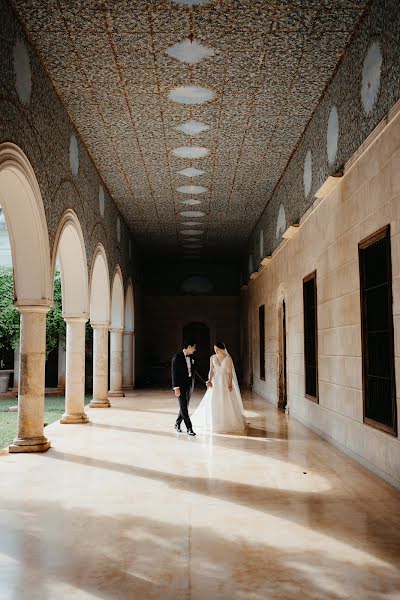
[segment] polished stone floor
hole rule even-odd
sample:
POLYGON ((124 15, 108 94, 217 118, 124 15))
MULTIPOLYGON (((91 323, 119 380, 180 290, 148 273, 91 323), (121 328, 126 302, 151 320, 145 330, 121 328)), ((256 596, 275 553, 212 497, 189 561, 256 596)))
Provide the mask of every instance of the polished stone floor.
POLYGON ((246 411, 250 426, 247 436, 214 435, 191 438, 173 431, 176 403, 169 392, 135 392, 129 398, 112 399, 112 409, 89 409, 89 425, 52 425, 45 429, 54 447, 43 455, 0 455, 0 599, 26 600, 91 599, 129 600, 158 599, 328 600, 333 599, 372 600, 400 599, 400 493, 303 427, 256 396, 246 396, 246 411))

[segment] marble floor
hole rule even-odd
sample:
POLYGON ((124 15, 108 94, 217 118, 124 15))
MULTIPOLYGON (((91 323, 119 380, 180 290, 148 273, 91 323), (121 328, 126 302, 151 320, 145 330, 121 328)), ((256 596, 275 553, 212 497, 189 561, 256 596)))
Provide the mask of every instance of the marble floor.
POLYGON ((43 455, 0 455, 0 599, 26 600, 91 599, 173 599, 326 600, 330 599, 377 600, 400 600, 400 493, 258 397, 248 394, 245 404, 250 427, 247 436, 214 435, 191 438, 173 431, 176 403, 169 392, 134 392, 128 398, 112 399, 112 409, 89 409, 89 425, 50 425, 45 429, 54 447, 43 455))

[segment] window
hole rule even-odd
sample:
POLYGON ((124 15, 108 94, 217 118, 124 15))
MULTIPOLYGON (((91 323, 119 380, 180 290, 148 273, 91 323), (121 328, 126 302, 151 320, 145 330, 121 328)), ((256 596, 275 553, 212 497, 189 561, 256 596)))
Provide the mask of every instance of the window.
POLYGON ((260 379, 265 380, 265 306, 263 305, 259 307, 259 348, 260 370, 260 379))
POLYGON ((394 435, 397 435, 396 420, 396 400, 394 358, 394 337, 393 328, 390 229, 389 225, 360 243, 359 249, 362 347, 363 374, 364 422, 394 435))
POLYGON ((317 338, 318 334, 317 321, 317 299, 316 272, 314 272, 303 279, 303 285, 304 326, 304 349, 305 371, 305 393, 306 397, 314 401, 318 401, 318 342, 317 338))

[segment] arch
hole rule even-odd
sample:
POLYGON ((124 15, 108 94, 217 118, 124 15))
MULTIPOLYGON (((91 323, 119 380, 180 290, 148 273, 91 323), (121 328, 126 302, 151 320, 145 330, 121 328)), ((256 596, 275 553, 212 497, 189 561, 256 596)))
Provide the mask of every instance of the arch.
POLYGON ((85 243, 80 223, 76 213, 68 208, 64 213, 61 219, 56 233, 52 261, 52 273, 54 278, 57 259, 59 260, 61 269, 61 281, 63 316, 67 318, 80 316, 89 317, 89 300, 88 277, 87 263, 85 243))
POLYGON ((14 287, 15 301, 17 305, 39 305, 52 306, 53 284, 51 277, 49 238, 46 217, 41 192, 34 171, 28 159, 21 149, 13 143, 6 143, 0 144, 0 204, 3 209, 9 233, 14 273, 14 287))
POLYGON ((90 278, 90 321, 92 325, 109 325, 110 321, 110 282, 107 257, 104 247, 101 243, 97 243, 93 256, 90 278))
POLYGON ((119 265, 117 265, 114 272, 111 294, 111 327, 115 329, 124 329, 124 290, 122 273, 121 269, 119 265))
POLYGON ((129 279, 125 297, 125 331, 134 331, 135 327, 134 300, 134 294, 132 281, 129 279))

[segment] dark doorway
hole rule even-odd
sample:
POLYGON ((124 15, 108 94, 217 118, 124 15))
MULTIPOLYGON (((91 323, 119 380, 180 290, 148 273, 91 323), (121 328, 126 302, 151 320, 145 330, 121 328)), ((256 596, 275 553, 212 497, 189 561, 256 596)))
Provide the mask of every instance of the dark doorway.
POLYGON ((278 314, 279 323, 278 324, 279 331, 278 340, 278 408, 286 409, 287 403, 287 360, 286 337, 286 303, 284 299, 279 307, 278 314))
POLYGON ((391 255, 390 226, 387 226, 365 240, 359 244, 362 341, 364 408, 364 422, 394 435, 397 435, 394 340, 391 255))
POLYGON ((265 305, 259 306, 259 371, 261 380, 265 381, 265 305))
MULTIPOLYGON (((197 345, 197 350, 194 357, 196 361, 198 370, 201 376, 206 379, 208 378, 210 357, 212 353, 210 346, 210 329, 206 324, 199 322, 193 322, 183 326, 183 340, 189 338, 193 338, 197 345)), ((196 380, 196 386, 203 386, 203 384, 196 380)))

